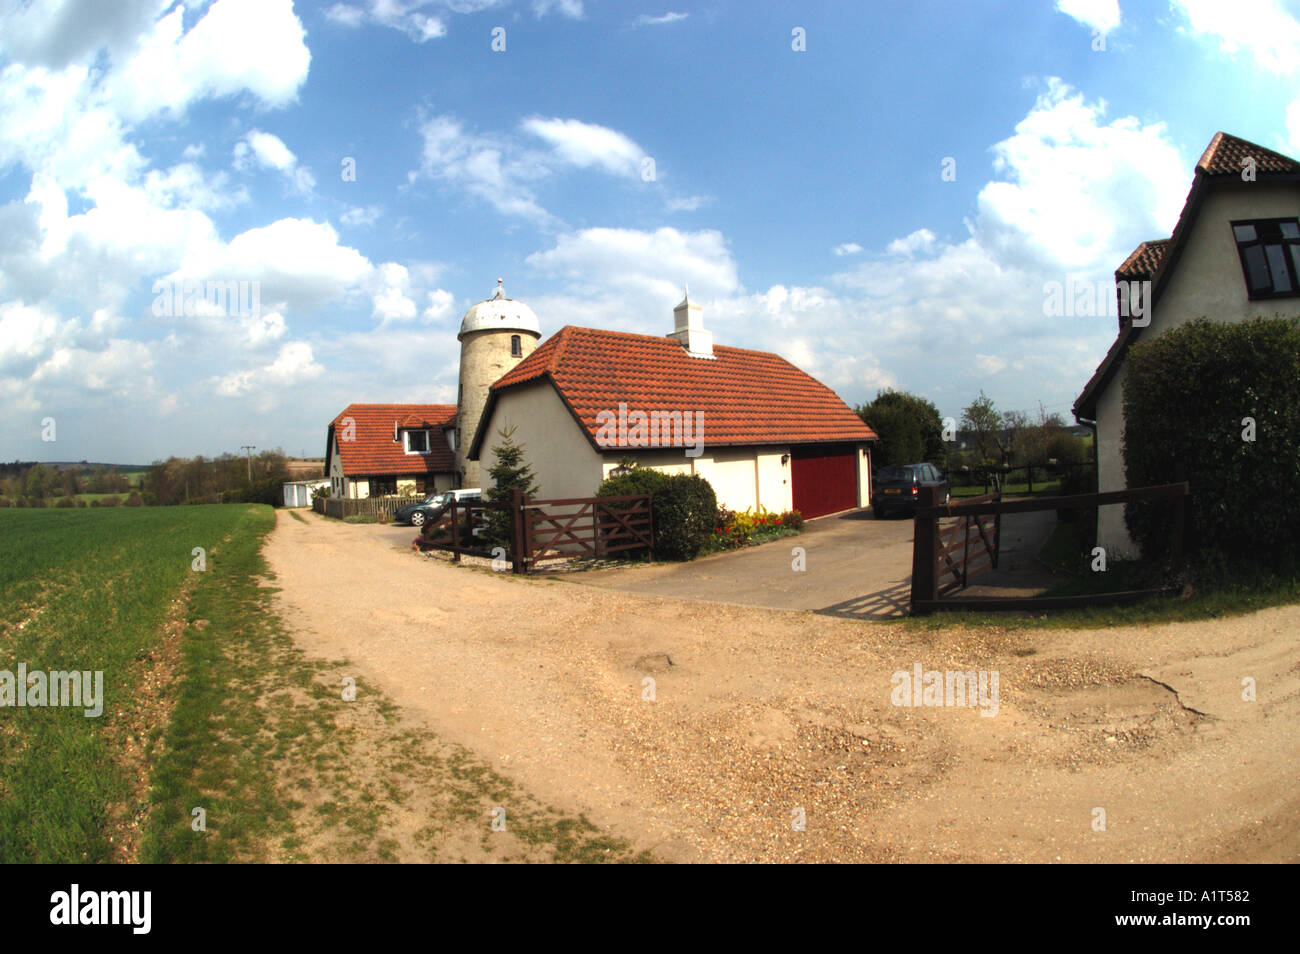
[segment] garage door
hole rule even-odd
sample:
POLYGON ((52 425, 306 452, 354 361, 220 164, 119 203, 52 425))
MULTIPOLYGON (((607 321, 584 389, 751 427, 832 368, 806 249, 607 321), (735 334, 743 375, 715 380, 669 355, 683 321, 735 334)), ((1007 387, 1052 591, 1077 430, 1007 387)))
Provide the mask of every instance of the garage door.
POLYGON ((792 449, 792 492, 794 508, 809 518, 857 507, 857 449, 852 445, 818 445, 811 447, 792 449))

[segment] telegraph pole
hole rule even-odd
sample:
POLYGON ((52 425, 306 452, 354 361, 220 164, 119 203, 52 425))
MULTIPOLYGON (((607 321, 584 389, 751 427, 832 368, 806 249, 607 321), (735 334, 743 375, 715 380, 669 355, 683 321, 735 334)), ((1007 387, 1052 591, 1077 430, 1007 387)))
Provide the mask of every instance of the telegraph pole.
POLYGON ((241 445, 241 449, 245 449, 248 460, 248 478, 250 485, 252 484, 251 463, 251 450, 256 449, 254 445, 241 445))

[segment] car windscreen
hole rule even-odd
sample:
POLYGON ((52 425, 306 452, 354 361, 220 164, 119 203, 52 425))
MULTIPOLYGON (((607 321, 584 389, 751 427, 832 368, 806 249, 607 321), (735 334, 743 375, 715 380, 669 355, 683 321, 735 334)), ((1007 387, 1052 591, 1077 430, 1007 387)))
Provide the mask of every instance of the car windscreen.
POLYGON ((896 465, 883 468, 879 473, 877 479, 884 481, 910 481, 913 479, 915 467, 911 466, 896 465))

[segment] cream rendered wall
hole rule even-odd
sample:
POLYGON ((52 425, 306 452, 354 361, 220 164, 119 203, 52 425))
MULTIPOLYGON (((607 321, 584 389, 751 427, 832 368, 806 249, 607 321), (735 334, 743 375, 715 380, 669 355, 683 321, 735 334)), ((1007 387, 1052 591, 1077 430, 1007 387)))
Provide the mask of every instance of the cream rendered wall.
POLYGON ((327 475, 330 479, 331 492, 332 496, 336 485, 335 480, 344 481, 341 485, 346 495, 346 486, 340 454, 339 454, 337 437, 333 437, 329 452, 329 466, 327 475))
POLYGON ((759 448, 755 450, 758 480, 758 504, 767 510, 780 513, 793 508, 791 474, 791 466, 788 460, 783 465, 782 457, 791 453, 788 446, 759 448))
POLYGON ((789 447, 763 447, 719 448, 705 452, 696 458, 687 457, 681 449, 661 449, 629 448, 604 452, 602 472, 606 477, 617 467, 624 456, 634 457, 640 465, 672 474, 696 474, 707 480, 714 489, 719 505, 734 510, 752 509, 760 506, 770 511, 781 512, 792 507, 789 464, 781 464, 781 457, 789 453, 789 447))
MULTIPOLYGON (((1151 323, 1138 340, 1145 340, 1200 317, 1234 323, 1254 317, 1300 314, 1300 299, 1250 300, 1231 228, 1231 221, 1300 216, 1300 189, 1293 185, 1255 182, 1217 188, 1208 195, 1201 207, 1176 268, 1151 315, 1151 323)), ((1122 385, 1125 371, 1122 364, 1098 400, 1097 413, 1097 446, 1100 491, 1124 489, 1122 385)), ((1108 556, 1136 556, 1136 547, 1124 526, 1122 505, 1099 508, 1098 521, 1098 544, 1106 549, 1108 556)))
POLYGON ((869 444, 858 445, 857 452, 858 482, 858 497, 857 506, 866 507, 870 505, 871 490, 871 460, 869 444))
POLYGON ((540 381, 499 394, 480 452, 479 470, 483 481, 491 483, 487 473, 495 463, 494 447, 500 441, 499 432, 504 428, 515 428, 512 438, 515 444, 524 446, 524 458, 534 472, 542 499, 592 496, 602 480, 602 458, 588 440, 550 381, 540 381))

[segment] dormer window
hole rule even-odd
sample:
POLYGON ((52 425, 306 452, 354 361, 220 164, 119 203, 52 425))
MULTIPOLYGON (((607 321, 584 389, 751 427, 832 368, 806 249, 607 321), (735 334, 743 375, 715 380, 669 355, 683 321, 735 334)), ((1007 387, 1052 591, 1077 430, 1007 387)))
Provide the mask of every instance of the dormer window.
POLYGON ((1232 226, 1250 299, 1265 299, 1300 295, 1300 220, 1290 218, 1235 222, 1232 226))
POLYGON ((403 430, 405 441, 405 452, 409 454, 428 454, 430 450, 429 432, 425 430, 403 430))
POLYGON ((512 357, 522 357, 522 340, 520 335, 511 335, 511 353, 512 357))

